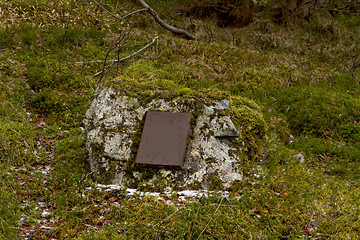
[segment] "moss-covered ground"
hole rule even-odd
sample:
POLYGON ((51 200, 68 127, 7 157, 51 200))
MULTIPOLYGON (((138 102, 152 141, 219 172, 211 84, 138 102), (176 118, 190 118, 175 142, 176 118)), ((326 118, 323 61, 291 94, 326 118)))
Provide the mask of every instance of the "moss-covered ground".
MULTIPOLYGON (((195 41, 187 40, 166 31, 159 26, 146 14, 136 14, 119 22, 91 1, 1 0, 0 6, 0 239, 140 239, 246 239, 359 239, 360 228, 360 17, 340 14, 331 15, 325 8, 313 14, 309 20, 295 20, 280 24, 271 20, 270 13, 260 9, 249 26, 242 28, 219 28, 213 20, 184 16, 175 1, 148 1, 170 23, 184 26, 200 38, 195 41), (168 204, 153 197, 130 197, 120 190, 109 192, 97 190, 89 168, 82 121, 99 85, 113 81, 121 83, 125 91, 156 95, 156 89, 171 89, 174 94, 187 95, 199 91, 231 95, 234 107, 238 103, 261 112, 265 122, 260 124, 247 108, 234 109, 243 139, 247 144, 244 148, 244 181, 233 186, 230 199, 216 195, 185 202, 180 206, 168 204), (150 43, 157 36, 159 40, 137 56, 124 61, 103 63, 103 59, 114 60, 124 58, 150 43)), ((100 1, 112 12, 122 16, 139 7, 132 1, 100 1)), ((176 195, 166 200, 176 200, 176 195)))

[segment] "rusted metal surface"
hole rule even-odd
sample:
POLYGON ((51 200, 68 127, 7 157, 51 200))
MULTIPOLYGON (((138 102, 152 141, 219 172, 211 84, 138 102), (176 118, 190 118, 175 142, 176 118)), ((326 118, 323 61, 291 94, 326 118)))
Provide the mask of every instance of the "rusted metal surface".
POLYGON ((148 111, 146 117, 144 127, 136 159, 136 163, 156 166, 160 166, 174 168, 183 167, 188 137, 190 130, 190 126, 189 122, 192 115, 187 113, 167 112, 148 111))

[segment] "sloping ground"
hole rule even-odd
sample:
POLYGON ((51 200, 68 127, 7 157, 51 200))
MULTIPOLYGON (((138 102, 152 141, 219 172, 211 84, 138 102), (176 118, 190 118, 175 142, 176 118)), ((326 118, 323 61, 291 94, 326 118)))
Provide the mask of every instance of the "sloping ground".
MULTIPOLYGON (((169 23, 185 26, 199 37, 199 41, 190 41, 174 36, 162 29, 146 14, 134 15, 126 20, 118 21, 89 1, 20 1, 5 0, 0 2, 0 155, 1 175, 0 188, 0 238, 77 239, 172 238, 235 238, 357 238, 360 231, 360 192, 359 188, 360 158, 360 69, 360 23, 359 16, 329 15, 326 10, 317 12, 308 22, 300 21, 279 25, 259 13, 252 24, 244 28, 219 28, 209 19, 188 18, 174 11, 174 2, 149 2, 169 23), (196 198, 180 199, 181 193, 159 193, 162 199, 150 194, 130 194, 122 190, 107 191, 97 187, 97 179, 92 179, 88 163, 82 119, 95 94, 93 90, 97 85, 110 84, 113 79, 127 91, 143 91, 150 94, 164 87, 174 89, 174 94, 180 95, 194 91, 205 90, 215 94, 229 94, 235 96, 237 100, 261 111, 266 122, 266 137, 262 139, 253 127, 255 119, 238 109, 244 122, 241 134, 245 141, 244 181, 233 187, 227 195, 215 193, 196 198), (160 40, 137 56, 120 63, 102 61, 121 59, 137 51, 152 41, 157 35, 160 40)), ((107 8, 121 16, 137 8, 132 1, 109 1, 107 8)))

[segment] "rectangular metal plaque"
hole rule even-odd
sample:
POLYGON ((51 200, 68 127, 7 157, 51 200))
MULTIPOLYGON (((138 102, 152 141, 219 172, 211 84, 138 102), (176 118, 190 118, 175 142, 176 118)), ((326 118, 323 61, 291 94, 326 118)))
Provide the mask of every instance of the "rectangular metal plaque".
POLYGON ((186 113, 166 112, 148 111, 146 117, 142 135, 136 158, 136 163, 156 166, 173 167, 183 167, 188 137, 190 130, 190 122, 191 114, 186 113))

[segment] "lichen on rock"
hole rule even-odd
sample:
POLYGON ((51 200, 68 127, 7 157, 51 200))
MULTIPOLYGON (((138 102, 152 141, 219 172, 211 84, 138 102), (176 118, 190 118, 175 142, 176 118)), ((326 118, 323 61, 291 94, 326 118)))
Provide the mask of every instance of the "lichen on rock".
POLYGON ((244 144, 238 144, 241 137, 241 124, 234 123, 229 99, 205 99, 194 94, 187 96, 175 96, 171 98, 165 98, 128 96, 114 86, 109 86, 102 89, 92 103, 86 114, 85 125, 87 133, 87 148, 89 152, 89 160, 91 168, 99 176, 103 183, 121 185, 125 187, 134 187, 151 190, 168 187, 180 189, 185 188, 200 189, 228 189, 233 182, 238 182, 242 180, 242 154, 244 144), (136 153, 140 140, 146 111, 184 112, 192 114, 191 131, 188 142, 183 169, 174 169, 154 168, 135 164, 136 153))

